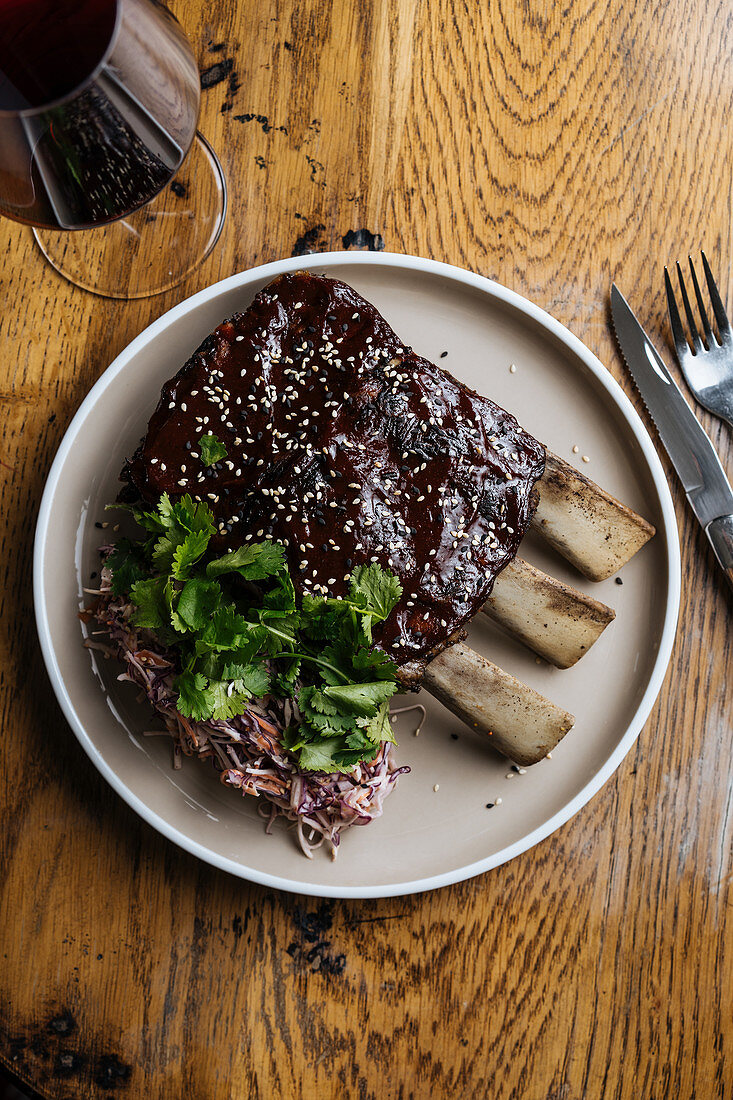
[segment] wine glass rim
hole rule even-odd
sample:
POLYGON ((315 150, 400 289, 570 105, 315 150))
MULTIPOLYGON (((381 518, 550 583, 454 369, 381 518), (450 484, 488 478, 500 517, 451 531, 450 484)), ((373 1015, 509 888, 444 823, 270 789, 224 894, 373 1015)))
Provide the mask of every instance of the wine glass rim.
POLYGON ((67 103, 75 98, 95 81, 100 72, 105 68, 116 43, 120 28, 123 0, 115 0, 115 24, 107 46, 97 65, 84 78, 81 82, 68 92, 39 106, 20 109, 0 109, 0 118, 26 118, 41 114, 67 103))

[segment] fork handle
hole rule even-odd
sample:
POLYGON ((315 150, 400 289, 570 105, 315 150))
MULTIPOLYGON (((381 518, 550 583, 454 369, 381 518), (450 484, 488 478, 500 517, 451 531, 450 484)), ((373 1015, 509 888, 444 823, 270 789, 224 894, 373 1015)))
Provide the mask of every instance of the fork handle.
POLYGON ((731 588, 733 588, 733 515, 726 515, 718 518, 710 522, 705 530, 711 546, 731 588))

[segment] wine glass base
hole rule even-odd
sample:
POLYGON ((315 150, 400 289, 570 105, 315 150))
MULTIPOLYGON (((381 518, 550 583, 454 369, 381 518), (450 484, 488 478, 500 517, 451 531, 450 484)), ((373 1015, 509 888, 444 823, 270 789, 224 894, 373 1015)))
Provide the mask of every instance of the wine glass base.
POLYGON ((208 256, 219 238, 226 216, 227 192, 224 174, 213 150, 202 134, 198 134, 174 179, 146 205, 107 225, 87 230, 65 231, 34 229, 34 236, 45 257, 62 276, 79 287, 102 296, 119 299, 134 299, 158 294, 177 285, 208 256))

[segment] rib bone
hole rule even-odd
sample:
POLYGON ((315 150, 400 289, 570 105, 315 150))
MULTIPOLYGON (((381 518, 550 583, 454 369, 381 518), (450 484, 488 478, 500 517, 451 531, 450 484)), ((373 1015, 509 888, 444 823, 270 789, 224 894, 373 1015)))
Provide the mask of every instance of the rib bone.
POLYGON ((615 610, 550 576, 517 557, 497 576, 492 593, 483 609, 491 618, 534 651, 559 668, 568 668, 587 652, 610 622, 615 618, 615 610))
POLYGON ((428 665, 423 678, 423 686, 459 718, 471 727, 490 735, 492 747, 520 765, 531 765, 544 758, 574 724, 574 717, 463 644, 458 643, 443 652, 428 665))
POLYGON ((630 559, 653 535, 655 530, 652 525, 560 458, 548 452, 545 472, 538 485, 540 500, 531 525, 548 543, 591 580, 598 581, 608 578, 630 559))

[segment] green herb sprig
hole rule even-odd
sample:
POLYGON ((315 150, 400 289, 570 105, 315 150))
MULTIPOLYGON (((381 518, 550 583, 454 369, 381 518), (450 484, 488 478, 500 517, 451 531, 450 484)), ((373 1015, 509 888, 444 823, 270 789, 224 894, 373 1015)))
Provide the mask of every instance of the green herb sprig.
POLYGON ((297 700, 301 720, 284 731, 284 744, 302 769, 334 773, 373 759, 381 742, 394 740, 388 715, 388 701, 397 689, 395 663, 373 644, 372 627, 387 617, 403 593, 397 577, 373 563, 352 571, 348 595, 342 598, 304 596, 299 607, 282 546, 272 541, 245 544, 222 557, 213 557, 208 549, 216 528, 210 508, 186 495, 175 503, 164 493, 155 511, 129 509, 145 534, 140 539, 120 539, 107 558, 113 595, 127 598, 134 606, 131 623, 152 632, 161 644, 175 653, 179 669, 174 682, 180 713, 197 721, 229 719, 243 713, 251 699, 269 694, 297 700))

